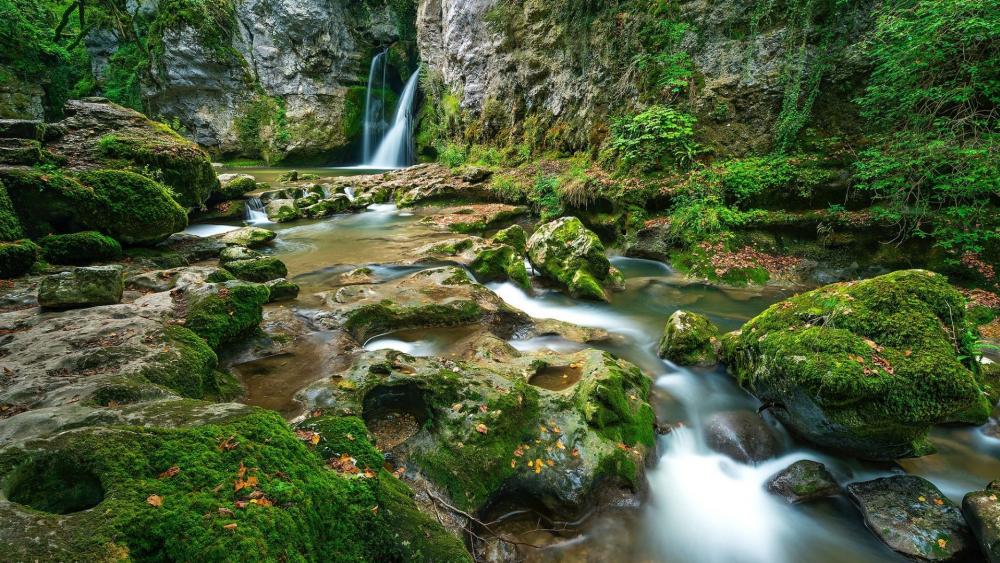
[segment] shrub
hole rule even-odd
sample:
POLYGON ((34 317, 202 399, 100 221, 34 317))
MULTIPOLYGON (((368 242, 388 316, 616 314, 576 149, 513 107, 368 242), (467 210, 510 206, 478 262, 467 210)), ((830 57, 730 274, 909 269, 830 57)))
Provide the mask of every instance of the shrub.
POLYGON ((627 170, 639 170, 643 172, 651 172, 685 167, 691 163, 698 150, 694 137, 693 127, 696 121, 694 117, 669 107, 656 105, 637 115, 613 120, 612 131, 611 149, 616 155, 622 167, 627 170))

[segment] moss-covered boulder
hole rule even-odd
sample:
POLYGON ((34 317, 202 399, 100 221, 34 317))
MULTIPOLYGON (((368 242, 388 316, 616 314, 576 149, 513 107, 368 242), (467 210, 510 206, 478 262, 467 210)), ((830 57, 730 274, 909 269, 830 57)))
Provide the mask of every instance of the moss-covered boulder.
POLYGON ((965 299, 942 276, 924 270, 907 270, 862 281, 830 285, 780 302, 723 339, 723 358, 743 386, 772 408, 772 412, 792 431, 821 446, 843 450, 863 458, 884 459, 922 455, 933 451, 925 436, 932 425, 943 423, 984 424, 992 406, 983 388, 981 370, 974 353, 965 316, 965 299))
POLYGON ((572 296, 585 299, 606 300, 605 285, 609 281, 610 263, 606 256, 604 247, 597 235, 589 230, 576 217, 564 217, 541 226, 532 236, 527 243, 528 258, 533 266, 543 275, 563 288, 567 289, 572 296))
POLYGON ((263 315, 262 308, 269 300, 269 290, 263 285, 238 281, 233 281, 209 285, 200 289, 189 297, 188 309, 184 325, 205 340, 213 350, 217 351, 224 345, 232 343, 254 331, 262 321, 263 315))
POLYGON ((23 240, 12 242, 0 242, 0 278, 5 279, 17 277, 28 273, 39 257, 40 249, 36 244, 29 240, 23 240))
POLYGON ((222 249, 219 254, 219 260, 223 265, 231 262, 256 259, 264 256, 258 252, 243 246, 233 245, 235 246, 228 246, 222 249))
POLYGON ((7 187, 7 192, 22 225, 30 236, 39 237, 54 233, 73 233, 93 229, 127 244, 146 244, 158 242, 187 227, 187 214, 163 185, 145 176, 127 171, 107 170, 94 170, 75 175, 59 171, 49 172, 34 170, 2 170, 0 177, 7 187))
POLYGON ((246 281, 261 283, 286 277, 288 273, 286 265, 279 259, 272 257, 257 257, 255 258, 225 262, 224 267, 237 278, 246 281))
MULTIPOLYGON (((191 415, 199 406, 177 401, 162 404, 178 412, 179 425, 144 427, 118 425, 83 428, 0 450, 0 472, 9 499, 0 504, 0 548, 11 560, 170 560, 226 561, 248 558, 270 561, 470 561, 460 541, 450 535, 434 520, 418 512, 407 487, 376 465, 370 473, 359 472, 353 464, 331 467, 276 414, 249 408, 213 417, 207 424, 194 424, 191 415)), ((377 455, 363 433, 356 434, 351 453, 377 455)), ((326 435, 335 440, 346 440, 331 429, 326 435)))
POLYGON ((839 494, 841 490, 835 479, 823 464, 812 460, 800 460, 787 467, 770 478, 767 484, 768 491, 783 498, 788 502, 794 504, 812 501, 820 498, 839 494))
POLYGON ((64 309, 116 304, 120 302, 124 291, 123 268, 119 265, 83 267, 47 276, 39 283, 38 298, 39 305, 45 308, 64 309))
POLYGON ((221 185, 211 196, 211 201, 225 201, 241 199, 246 194, 254 191, 258 188, 256 180, 252 175, 246 174, 225 174, 217 176, 221 185))
POLYGON ((284 278, 281 278, 269 281, 265 284, 269 291, 269 303, 292 300, 297 299, 300 289, 298 285, 284 278))
POLYGON ((86 231, 84 232, 61 235, 50 235, 39 240, 38 243, 42 250, 43 258, 48 262, 54 264, 83 265, 91 263, 119 259, 122 255, 121 245, 114 239, 95 231, 86 231))
POLYGON ((695 313, 680 310, 675 312, 669 317, 659 344, 658 351, 659 356, 682 366, 708 366, 715 365, 717 361, 717 351, 719 344, 719 330, 710 320, 703 316, 695 313))
POLYGON ((290 222, 300 218, 301 214, 295 200, 289 199, 274 199, 266 203, 265 209, 268 219, 276 223, 290 222))
POLYGON ((429 479, 446 492, 455 505, 473 513, 485 509, 503 490, 505 500, 565 517, 582 513, 606 487, 634 490, 641 486, 645 459, 653 445, 653 412, 647 400, 651 381, 635 366, 593 349, 570 355, 549 353, 488 359, 483 355, 476 361, 417 358, 392 351, 368 352, 357 358, 351 367, 331 380, 315 384, 302 393, 312 407, 320 407, 333 414, 362 416, 381 449, 391 454, 395 462, 429 479), (384 432, 387 421, 393 421, 395 431, 384 432))
POLYGON ((151 120, 139 113, 104 100, 92 99, 69 101, 65 108, 66 119, 52 127, 45 148, 60 157, 65 158, 68 167, 74 171, 100 169, 130 170, 156 179, 166 185, 184 208, 199 208, 220 185, 207 154, 192 142, 184 138, 165 125, 151 120))
POLYGON ((519 252, 523 254, 527 252, 527 234, 523 228, 519 225, 513 225, 496 233, 491 240, 495 243, 509 245, 519 252))

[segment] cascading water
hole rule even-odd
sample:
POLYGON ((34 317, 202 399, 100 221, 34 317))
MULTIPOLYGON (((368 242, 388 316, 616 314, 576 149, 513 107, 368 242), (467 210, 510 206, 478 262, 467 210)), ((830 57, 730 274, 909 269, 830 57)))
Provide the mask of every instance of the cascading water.
POLYGON ((252 224, 258 224, 270 222, 264 208, 264 205, 261 199, 256 197, 252 197, 247 200, 245 208, 245 222, 252 224))
POLYGON ((402 168, 413 164, 414 160, 413 132, 414 118, 414 102, 416 97, 419 75, 419 68, 409 79, 399 100, 392 126, 383 138, 379 147, 372 158, 366 161, 367 167, 382 169, 402 168))
POLYGON ((373 58, 371 65, 367 88, 363 136, 363 162, 370 162, 384 135, 387 128, 385 117, 385 100, 387 65, 386 66, 387 51, 384 50, 373 58), (378 96, 374 91, 378 83, 378 96))

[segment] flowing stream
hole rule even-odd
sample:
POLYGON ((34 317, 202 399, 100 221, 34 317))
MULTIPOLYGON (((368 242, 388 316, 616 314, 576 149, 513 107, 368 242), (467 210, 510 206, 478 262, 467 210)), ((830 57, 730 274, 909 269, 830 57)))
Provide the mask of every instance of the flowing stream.
MULTIPOLYGON (((856 509, 843 496, 794 507, 765 491, 770 476, 797 460, 810 459, 824 463, 842 484, 906 471, 932 480, 952 501, 1000 476, 1000 444, 973 428, 937 428, 931 436, 940 453, 898 464, 869 464, 819 451, 796 441, 774 420, 768 420, 783 447, 779 456, 755 465, 741 464, 708 448, 703 432, 707 421, 720 412, 756 412, 760 402, 739 388, 722 369, 682 369, 656 357, 656 345, 668 315, 681 308, 706 315, 724 331, 733 330, 771 304, 789 296, 787 292, 770 289, 722 289, 691 282, 662 263, 616 257, 612 260, 627 278, 627 290, 613 295, 610 303, 582 302, 553 291, 538 291, 530 295, 508 282, 488 285, 506 301, 537 318, 551 318, 604 329, 622 337, 605 349, 640 366, 654 381, 652 400, 659 422, 675 428, 659 439, 656 459, 647 472, 648 493, 641 504, 597 512, 574 527, 575 534, 538 531, 535 522, 520 521, 516 515, 503 523, 505 531, 547 548, 529 551, 529 561, 611 561, 763 563, 902 561, 866 529, 856 509)), ((402 213, 389 204, 373 206, 369 212, 317 221, 268 226, 279 233, 274 253, 288 264, 291 278, 303 288, 296 309, 318 307, 316 293, 330 288, 331 278, 354 267, 398 262, 422 244, 451 237, 419 223, 419 213, 402 213)), ((314 364, 323 334, 316 334, 289 357, 259 361, 235 367, 249 389, 249 402, 275 408, 292 417, 297 411, 292 395, 309 380, 302 367, 314 364)), ((465 335, 462 329, 426 329, 388 334, 365 343, 367 349, 391 348, 418 355, 448 355, 450 347, 465 335)), ((518 349, 574 350, 582 345, 546 337, 511 342, 518 349)), ((415 270, 388 265, 372 268, 382 280, 415 270)))

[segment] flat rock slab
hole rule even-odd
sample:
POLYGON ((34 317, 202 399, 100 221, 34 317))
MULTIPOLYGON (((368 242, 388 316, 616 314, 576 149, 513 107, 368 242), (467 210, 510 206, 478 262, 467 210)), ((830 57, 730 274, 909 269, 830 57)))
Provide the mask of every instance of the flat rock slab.
POLYGON ((58 309, 67 309, 116 304, 121 301, 124 289, 123 269, 120 265, 78 268, 48 276, 43 279, 39 287, 38 301, 43 308, 58 309))
POLYGON ((880 540, 896 552, 917 561, 962 561, 976 552, 976 545, 969 528, 957 506, 943 495, 935 485, 920 477, 906 475, 889 477, 851 484, 847 488, 849 494, 861 511, 867 526, 880 540))

